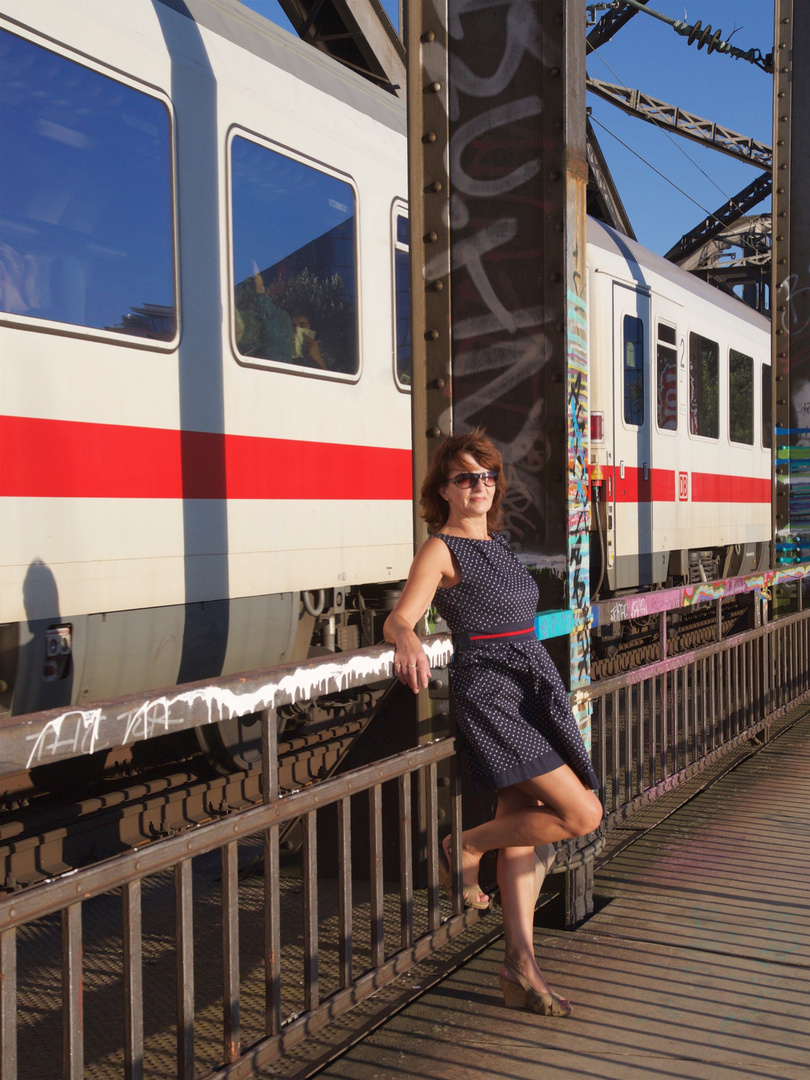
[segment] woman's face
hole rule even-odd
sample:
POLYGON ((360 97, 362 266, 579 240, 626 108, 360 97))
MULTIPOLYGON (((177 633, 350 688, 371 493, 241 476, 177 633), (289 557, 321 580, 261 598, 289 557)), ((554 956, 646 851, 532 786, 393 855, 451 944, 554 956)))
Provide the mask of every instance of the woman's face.
MULTIPOLYGON (((456 521, 463 518, 486 516, 492 505, 496 489, 495 485, 486 487, 480 479, 472 487, 462 488, 450 481, 438 490, 449 505, 448 523, 452 524, 456 521)), ((478 473, 489 471, 470 455, 463 455, 452 463, 449 472, 449 481, 463 473, 478 473)))

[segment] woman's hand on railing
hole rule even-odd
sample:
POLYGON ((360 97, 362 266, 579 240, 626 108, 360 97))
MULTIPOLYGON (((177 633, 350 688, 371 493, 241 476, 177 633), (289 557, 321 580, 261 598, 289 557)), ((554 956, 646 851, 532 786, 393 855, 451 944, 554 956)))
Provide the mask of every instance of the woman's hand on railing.
POLYGON ((394 674, 403 684, 410 687, 414 693, 418 693, 421 687, 427 689, 431 674, 428 660, 420 640, 415 633, 411 632, 408 636, 402 634, 395 650, 394 665, 394 674))

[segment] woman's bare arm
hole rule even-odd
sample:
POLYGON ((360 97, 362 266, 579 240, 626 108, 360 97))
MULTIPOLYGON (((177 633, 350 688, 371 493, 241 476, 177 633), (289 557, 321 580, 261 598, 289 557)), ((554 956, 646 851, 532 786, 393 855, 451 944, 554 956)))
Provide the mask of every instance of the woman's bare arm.
POLYGON ((409 686, 417 694, 421 686, 427 689, 430 673, 428 661, 420 641, 413 628, 427 610, 438 587, 443 584, 447 585, 456 584, 457 574, 449 548, 442 541, 430 538, 414 557, 407 581, 394 608, 386 620, 383 630, 385 640, 395 646, 395 673, 402 683, 409 686))

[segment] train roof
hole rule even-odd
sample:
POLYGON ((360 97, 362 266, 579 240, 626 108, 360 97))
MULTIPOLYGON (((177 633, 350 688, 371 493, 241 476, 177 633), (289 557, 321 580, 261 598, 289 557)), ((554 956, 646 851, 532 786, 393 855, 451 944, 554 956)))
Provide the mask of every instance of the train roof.
POLYGON ((401 134, 406 135, 406 105, 395 95, 371 83, 365 78, 274 24, 268 19, 244 7, 239 0, 156 0, 162 5, 192 20, 199 25, 266 61, 273 66, 287 72, 401 134))
POLYGON ((676 283, 682 289, 706 301, 715 307, 766 331, 770 331, 770 320, 737 298, 713 286, 632 240, 596 219, 589 217, 587 223, 587 240, 588 244, 619 258, 625 263, 629 275, 640 287, 655 288, 654 283, 649 280, 651 275, 676 283))

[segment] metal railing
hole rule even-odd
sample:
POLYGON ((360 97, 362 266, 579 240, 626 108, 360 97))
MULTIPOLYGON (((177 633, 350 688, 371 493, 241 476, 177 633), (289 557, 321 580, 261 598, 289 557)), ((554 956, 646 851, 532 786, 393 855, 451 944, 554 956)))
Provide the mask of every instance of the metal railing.
MULTIPOLYGON (((119 895, 122 944, 120 964, 124 1014, 122 1070, 127 1080, 142 1080, 150 1055, 144 1028, 143 885, 157 876, 171 874, 175 968, 175 1076, 192 1080, 200 1054, 195 1035, 194 859, 219 858, 221 886, 217 903, 221 919, 221 1051, 215 1063, 206 1042, 205 1080, 248 1077, 478 921, 481 913, 463 909, 459 886, 461 799, 452 739, 443 739, 285 795, 279 794, 277 769, 278 705, 390 678, 393 650, 379 647, 316 662, 231 677, 213 686, 197 684, 69 712, 42 713, 6 725, 5 762, 56 760, 129 741, 234 715, 262 712, 262 804, 192 828, 183 833, 0 899, 0 1080, 18 1080, 18 951, 30 923, 58 914, 61 926, 62 1077, 71 1080, 84 1077, 85 1043, 83 980, 83 908, 99 897, 119 895), (260 836, 263 881, 261 969, 262 1033, 248 1042, 241 1019, 244 964, 240 964, 239 845, 260 836), (292 819, 303 822, 302 915, 297 967, 282 980, 280 829, 292 819), (336 932, 328 947, 336 953, 337 983, 327 988, 321 978, 321 914, 318 886, 318 814, 334 813, 337 875, 336 932), (438 769, 449 774, 455 884, 452 905, 438 897, 438 769), (390 870, 392 837, 383 835, 383 797, 395 789, 397 896, 385 884, 384 861, 390 870), (360 833, 368 856, 367 881, 352 866, 360 833), (356 914, 360 891, 368 910, 361 943, 356 914), (368 801, 360 830, 352 823, 358 797, 368 801), (416 886, 426 865, 425 885, 416 886)), ((584 693, 593 704, 592 757, 601 782, 608 825, 764 729, 790 705, 810 694, 810 610, 590 686, 584 693)), ((596 840, 573 842, 561 855, 569 923, 583 918, 582 888, 591 882, 596 840)), ((447 636, 425 642, 434 668, 448 662, 452 647, 447 636)))
MULTIPOLYGON (((145 881, 169 872, 173 875, 174 947, 176 962, 176 1077, 191 1080, 195 1075, 194 911, 193 860, 220 852, 221 971, 222 975, 221 1062, 204 1066, 207 1080, 247 1077, 461 933, 481 917, 481 912, 464 909, 459 887, 461 801, 453 740, 445 738, 288 794, 279 794, 277 762, 278 723, 274 708, 261 709, 263 803, 0 899, 0 1080, 18 1080, 18 948, 27 926, 55 913, 61 920, 61 985, 62 1075, 65 1080, 79 1080, 86 1074, 83 978, 83 906, 104 895, 120 892, 124 1026, 122 1070, 126 1080, 142 1080, 145 1066, 142 893, 145 881), (261 836, 264 893, 263 940, 264 1034, 245 1047, 240 1020, 240 917, 238 851, 240 842, 261 836), (299 819, 303 830, 301 965, 284 983, 303 988, 294 1013, 283 1019, 281 967, 281 887, 279 835, 284 824, 299 819), (318 814, 330 807, 336 814, 337 912, 337 987, 323 992, 319 972, 318 814), (361 885, 369 909, 367 941, 361 949, 353 916, 359 883, 353 871, 353 800, 368 798, 368 880, 361 885), (449 777, 455 884, 452 902, 439 899, 438 767, 449 777), (383 835, 382 796, 387 784, 397 789, 398 902, 393 907, 384 880, 384 856, 392 841, 383 835), (416 827, 413 806, 423 807, 424 831, 416 827), (422 888, 415 885, 426 862, 427 880, 422 888), (368 962, 360 971, 354 958, 360 951, 368 962)), ((393 649, 368 649, 306 666, 307 678, 300 669, 281 668, 223 681, 231 715, 254 712, 258 702, 304 700, 314 687, 320 694, 361 685, 391 674, 393 649)), ((95 749, 135 715, 159 717, 173 730, 200 722, 200 715, 211 716, 212 694, 184 686, 160 695, 93 706, 95 749)), ((39 713, 16 729, 16 744, 61 758, 81 752, 82 719, 39 713)), ((436 637, 426 643, 434 665, 450 656, 449 639, 436 637)), ((226 698, 219 694, 218 715, 226 698)), ((152 729, 140 724, 143 737, 152 729)))
POLYGON ((743 742, 765 731, 790 706, 810 695, 810 611, 800 611, 763 626, 599 682, 585 692, 592 703, 592 756, 603 794, 606 828, 661 792, 667 790, 743 742))

